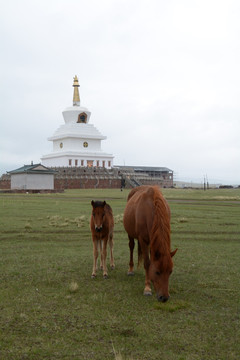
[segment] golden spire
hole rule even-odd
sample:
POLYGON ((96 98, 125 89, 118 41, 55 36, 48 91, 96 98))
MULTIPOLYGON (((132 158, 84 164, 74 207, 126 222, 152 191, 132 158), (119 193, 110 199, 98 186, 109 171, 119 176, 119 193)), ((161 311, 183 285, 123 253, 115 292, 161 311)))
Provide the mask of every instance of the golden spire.
POLYGON ((75 75, 73 85, 74 89, 73 98, 73 106, 80 106, 80 102, 79 89, 78 89, 80 85, 79 84, 78 80, 77 75, 75 75))

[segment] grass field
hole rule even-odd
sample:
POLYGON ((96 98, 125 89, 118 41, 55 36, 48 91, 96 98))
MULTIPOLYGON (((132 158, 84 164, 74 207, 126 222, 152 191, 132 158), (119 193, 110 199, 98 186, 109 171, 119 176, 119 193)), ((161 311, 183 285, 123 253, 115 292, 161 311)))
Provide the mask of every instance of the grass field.
POLYGON ((239 284, 240 226, 240 189, 202 190, 163 189, 163 193, 169 202, 172 214, 172 249, 179 248, 174 258, 174 269, 170 282, 170 300, 164 304, 157 302, 155 294, 151 297, 143 297, 144 279, 144 269, 136 269, 134 278, 127 276, 129 258, 128 239, 121 222, 128 191, 112 190, 74 190, 59 194, 0 194, 0 360, 34 359, 39 360, 115 359, 150 360, 239 359, 239 310, 240 288, 239 284), (91 279, 92 261, 92 244, 89 226, 92 199, 104 199, 112 206, 115 217, 114 250, 116 269, 109 272, 109 278, 104 280, 100 271, 96 279, 91 279))

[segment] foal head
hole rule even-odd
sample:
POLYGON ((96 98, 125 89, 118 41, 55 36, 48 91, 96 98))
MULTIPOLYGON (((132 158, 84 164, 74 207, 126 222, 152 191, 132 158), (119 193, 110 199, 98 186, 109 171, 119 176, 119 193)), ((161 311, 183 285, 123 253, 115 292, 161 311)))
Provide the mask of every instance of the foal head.
POLYGON ((169 299, 169 278, 172 272, 173 266, 172 258, 175 254, 177 250, 176 248, 176 250, 171 252, 168 254, 162 254, 158 251, 155 252, 151 260, 150 266, 149 269, 149 275, 155 289, 157 296, 158 301, 165 302, 169 299))
POLYGON ((100 232, 101 232, 103 228, 103 224, 105 216, 105 208, 106 202, 104 201, 93 201, 92 199, 91 203, 92 207, 92 217, 95 230, 95 231, 100 232))

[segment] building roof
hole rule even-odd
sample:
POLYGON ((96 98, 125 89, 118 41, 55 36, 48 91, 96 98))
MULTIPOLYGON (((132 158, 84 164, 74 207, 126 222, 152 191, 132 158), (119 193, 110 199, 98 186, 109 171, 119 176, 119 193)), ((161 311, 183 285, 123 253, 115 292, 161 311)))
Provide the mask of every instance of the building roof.
POLYGON ((56 171, 48 168, 39 163, 40 164, 37 164, 25 165, 17 169, 8 172, 6 173, 13 174, 20 174, 24 173, 31 174, 52 174, 56 173, 56 171))
POLYGON ((157 167, 141 166, 114 166, 116 167, 124 169, 132 169, 137 172, 137 171, 148 172, 172 172, 174 171, 170 169, 165 167, 157 167))

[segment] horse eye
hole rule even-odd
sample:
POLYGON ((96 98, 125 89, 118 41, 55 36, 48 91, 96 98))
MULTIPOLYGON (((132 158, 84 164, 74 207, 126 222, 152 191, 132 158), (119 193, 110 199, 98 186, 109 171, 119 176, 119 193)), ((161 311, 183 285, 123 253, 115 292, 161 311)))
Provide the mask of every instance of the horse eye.
POLYGON ((92 214, 95 218, 95 213, 93 213, 92 214))
POLYGON ((158 271, 156 271, 156 275, 158 275, 158 276, 162 274, 158 271))

